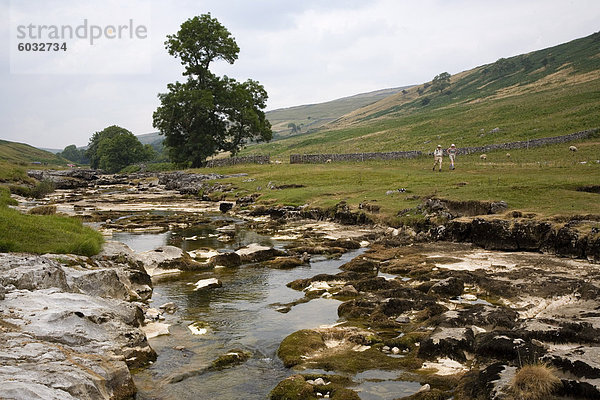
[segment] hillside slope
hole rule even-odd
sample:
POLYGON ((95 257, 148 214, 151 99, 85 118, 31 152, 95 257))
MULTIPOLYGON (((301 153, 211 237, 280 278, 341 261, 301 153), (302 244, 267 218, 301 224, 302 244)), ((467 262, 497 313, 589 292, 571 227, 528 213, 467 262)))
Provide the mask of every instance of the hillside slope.
POLYGON ((283 158, 292 153, 345 152, 414 150, 430 151, 437 143, 445 145, 455 142, 459 147, 499 143, 560 135, 600 126, 600 32, 589 36, 550 48, 499 60, 452 76, 449 87, 441 92, 433 90, 430 82, 411 88, 349 113, 331 122, 319 132, 250 147, 243 154, 266 153, 283 158))
POLYGON ((273 110, 266 113, 267 118, 272 125, 275 139, 288 136, 292 134, 300 134, 314 131, 350 112, 376 102, 380 100, 401 92, 411 86, 391 88, 356 95, 316 104, 303 105, 287 108, 273 110), (288 124, 295 124, 298 130, 294 133, 288 124))
POLYGON ((1 140, 0 141, 0 162, 4 162, 16 164, 27 165, 35 163, 40 163, 46 165, 66 165, 68 161, 52 153, 34 147, 26 144, 1 140))

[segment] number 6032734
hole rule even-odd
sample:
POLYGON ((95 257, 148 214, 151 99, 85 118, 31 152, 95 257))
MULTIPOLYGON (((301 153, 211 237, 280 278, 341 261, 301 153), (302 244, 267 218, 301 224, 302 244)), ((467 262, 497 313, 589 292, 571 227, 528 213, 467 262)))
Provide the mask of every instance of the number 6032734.
POLYGON ((55 42, 36 42, 30 43, 28 42, 24 43, 20 42, 17 47, 18 51, 33 51, 37 52, 50 51, 67 51, 67 46, 66 42, 61 43, 55 42))

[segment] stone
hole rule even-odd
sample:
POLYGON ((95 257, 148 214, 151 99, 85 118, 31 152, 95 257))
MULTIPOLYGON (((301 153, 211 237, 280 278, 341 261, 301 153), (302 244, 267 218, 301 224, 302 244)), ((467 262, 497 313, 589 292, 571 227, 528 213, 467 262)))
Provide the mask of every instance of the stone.
POLYGON ((286 257, 276 257, 275 259, 267 261, 266 264, 268 267, 278 269, 285 269, 294 268, 306 264, 306 262, 301 259, 297 257, 288 256, 286 257))
POLYGON ((193 290, 209 289, 222 287, 222 282, 215 278, 211 278, 207 279, 203 279, 198 281, 194 284, 190 285, 195 285, 195 289, 193 290))
POLYGON ((238 249, 235 253, 239 255, 243 263, 249 263, 266 261, 274 258, 280 256, 286 255, 286 253, 280 250, 271 247, 265 246, 260 245, 256 243, 253 243, 245 247, 238 249))
POLYGON ((70 291, 65 272, 60 264, 55 261, 42 256, 32 255, 19 255, 8 253, 0 253, 0 283, 4 286, 12 285, 17 289, 32 290, 54 288, 65 291, 70 291))
POLYGON ((429 289, 428 294, 436 294, 441 296, 445 296, 452 297, 461 295, 464 289, 464 283, 461 279, 454 277, 451 277, 444 279, 437 282, 429 289))
POLYGON ((235 203, 225 202, 221 202, 219 205, 219 210, 223 213, 225 213, 229 211, 233 208, 234 204, 235 203))
POLYGON ((160 309, 170 314, 171 314, 175 313, 178 308, 176 304, 173 302, 169 302, 159 306, 159 310, 160 309))
POLYGON ((421 341, 418 353, 419 357, 430 359, 438 357, 449 357, 457 361, 466 362, 465 351, 472 352, 474 341, 474 335, 472 329, 463 327, 457 328, 449 328, 437 327, 429 337, 421 341))
POLYGON ((217 266, 232 267, 236 267, 242 264, 242 259, 238 253, 234 252, 230 252, 226 253, 221 253, 214 256, 210 258, 208 262, 208 266, 213 267, 217 266))
MULTIPOLYGON (((137 306, 117 299, 105 298, 78 293, 69 293, 55 287, 37 289, 19 289, 13 286, 0 304, 0 313, 7 315, 12 310, 9 329, 0 343, 0 382, 3 397, 20 399, 41 398, 47 399, 96 398, 127 399, 135 395, 135 388, 128 368, 140 367, 155 359, 157 355, 148 344, 145 334, 140 328, 143 316, 141 310, 137 306)), ((49 263, 50 259, 36 256, 35 260, 40 263, 40 269, 49 264, 55 266, 53 270, 59 277, 66 271, 58 272, 62 267, 49 263)), ((35 282, 42 287, 48 283, 48 279, 28 279, 28 284, 35 282)), ((14 256, 23 258, 21 265, 33 262, 32 256, 14 256)), ((26 275, 36 277, 24 269, 26 275)))
POLYGON ((142 328, 148 339, 163 335, 169 335, 170 333, 169 329, 170 325, 165 323, 159 322, 152 322, 147 324, 142 328))

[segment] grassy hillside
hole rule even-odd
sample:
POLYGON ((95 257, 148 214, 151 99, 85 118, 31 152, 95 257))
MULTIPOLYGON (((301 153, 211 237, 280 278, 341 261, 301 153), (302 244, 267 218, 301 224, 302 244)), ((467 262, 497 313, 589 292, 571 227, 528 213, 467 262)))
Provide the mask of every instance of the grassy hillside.
POLYGON ((58 156, 47 151, 41 150, 26 144, 0 140, 0 162, 16 164, 25 166, 27 165, 36 166, 32 163, 41 163, 42 165, 63 166, 67 165, 68 161, 58 156))
POLYGON ((272 125, 275 139, 289 136, 293 134, 304 134, 318 129, 331 122, 335 121, 344 115, 363 107, 400 92, 411 87, 409 86, 404 87, 385 89, 372 92, 359 94, 322 103, 298 106, 270 111, 265 114, 272 125), (292 128, 287 126, 292 123, 299 127, 299 132, 292 132, 292 128))
POLYGON ((414 87, 352 112, 327 125, 323 131, 249 147, 241 154, 267 154, 284 159, 292 153, 345 152, 410 150, 430 151, 438 143, 446 146, 453 142, 459 147, 497 143, 560 135, 600 126, 600 32, 590 36, 557 46, 505 59, 452 76, 450 86, 442 92, 433 91, 430 83, 414 87))

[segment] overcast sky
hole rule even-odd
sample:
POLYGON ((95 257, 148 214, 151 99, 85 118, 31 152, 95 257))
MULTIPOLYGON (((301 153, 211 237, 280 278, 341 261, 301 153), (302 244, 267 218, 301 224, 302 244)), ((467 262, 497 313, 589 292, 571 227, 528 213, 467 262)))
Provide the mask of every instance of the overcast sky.
POLYGON ((157 93, 166 91, 166 84, 181 79, 182 66, 164 50, 165 35, 175 33, 186 19, 209 12, 229 29, 241 49, 238 61, 232 65, 217 62, 212 71, 242 80, 252 78, 264 85, 269 95, 268 109, 322 102, 367 91, 423 83, 444 70, 452 74, 506 57, 552 46, 591 34, 600 29, 600 0, 514 0, 499 1, 477 0, 426 0, 412 1, 390 0, 226 0, 120 1, 0 0, 0 138, 50 148, 63 148, 68 144, 85 145, 93 133, 115 123, 137 134, 153 132, 152 114, 158 105, 157 93), (25 24, 50 25, 81 24, 84 19, 103 28, 131 21, 148 29, 145 38, 99 39, 92 46, 85 40, 67 40, 68 51, 39 53, 16 50, 19 43, 29 41, 18 38, 17 26, 25 24))

